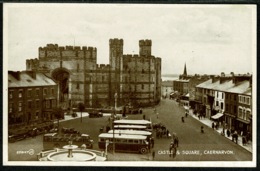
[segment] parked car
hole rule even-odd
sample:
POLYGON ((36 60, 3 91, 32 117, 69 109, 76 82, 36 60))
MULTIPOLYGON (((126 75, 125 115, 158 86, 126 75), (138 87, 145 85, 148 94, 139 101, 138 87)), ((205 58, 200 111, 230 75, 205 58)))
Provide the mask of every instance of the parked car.
POLYGON ((94 111, 89 112, 89 118, 103 117, 103 113, 99 110, 100 111, 96 110, 92 110, 94 111))
POLYGON ((22 129, 24 130, 18 130, 15 132, 9 132, 8 138, 9 142, 15 142, 21 140, 22 140, 30 136, 28 130, 26 129, 22 129))
POLYGON ((61 133, 68 134, 80 134, 80 132, 76 130, 74 129, 76 128, 69 128, 63 127, 61 131, 63 132, 61 133))

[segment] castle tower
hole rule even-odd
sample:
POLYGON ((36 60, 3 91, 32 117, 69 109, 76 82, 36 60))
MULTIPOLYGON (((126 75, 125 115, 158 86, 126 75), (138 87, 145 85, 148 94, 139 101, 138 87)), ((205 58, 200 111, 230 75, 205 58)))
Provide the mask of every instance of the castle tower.
POLYGON ((114 96, 116 92, 117 94, 118 100, 119 102, 122 97, 122 96, 120 92, 122 92, 121 87, 123 86, 120 86, 122 81, 122 77, 123 57, 123 39, 119 39, 115 38, 116 39, 110 39, 109 42, 109 57, 111 69, 110 80, 110 93, 109 97, 112 102, 114 101, 114 96))
POLYGON ((186 62, 184 68, 183 76, 187 76, 187 75, 186 62))
POLYGON ((142 56, 151 56, 152 53, 151 52, 152 41, 150 40, 140 40, 139 43, 139 55, 142 56))

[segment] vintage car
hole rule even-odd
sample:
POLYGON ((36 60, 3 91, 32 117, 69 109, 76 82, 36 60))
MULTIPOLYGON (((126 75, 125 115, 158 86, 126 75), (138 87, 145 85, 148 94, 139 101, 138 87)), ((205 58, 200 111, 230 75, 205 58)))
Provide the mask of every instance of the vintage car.
POLYGON ((103 117, 103 112, 102 114, 101 110, 93 110, 89 112, 89 118, 92 118, 103 117))

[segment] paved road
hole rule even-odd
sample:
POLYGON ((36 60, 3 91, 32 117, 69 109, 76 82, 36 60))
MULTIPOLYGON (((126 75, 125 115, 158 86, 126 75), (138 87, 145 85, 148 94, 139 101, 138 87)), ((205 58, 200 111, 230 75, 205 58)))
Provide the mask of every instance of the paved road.
MULTIPOLYGON (((179 107, 176 102, 165 98, 156 108, 159 114, 158 120, 153 110, 155 108, 149 108, 143 109, 143 113, 147 119, 151 119, 155 123, 162 123, 172 132, 178 133, 179 141, 179 146, 178 150, 179 154, 176 155, 175 158, 169 157, 168 151, 169 149, 169 145, 172 140, 168 138, 155 139, 155 146, 153 150, 155 151, 155 160, 160 161, 252 161, 252 154, 246 150, 224 137, 220 135, 215 131, 208 127, 204 126, 205 134, 200 134, 200 126, 203 124, 191 117, 185 118, 185 123, 181 123, 181 117, 184 116, 184 111, 183 107, 179 107), (206 154, 215 151, 228 153, 230 154, 206 154)), ((9 143, 8 152, 10 161, 29 161, 36 160, 36 154, 40 152, 43 149, 42 144, 42 136, 38 136, 35 138, 31 138, 21 141, 13 143, 9 143), (34 149, 34 154, 30 155, 29 153, 19 153, 19 151, 29 151, 30 149, 34 149)), ((92 118, 84 117, 82 123, 80 122, 80 118, 63 122, 60 123, 60 127, 73 127, 84 133, 88 133, 95 140, 94 149, 99 150, 97 145, 99 132, 99 128, 108 124, 108 115, 101 118, 92 118)), ((114 154, 108 153, 108 160, 113 161, 143 161, 152 160, 151 152, 145 155, 129 153, 116 153, 114 154)), ((129 119, 142 119, 143 115, 128 115, 129 119)))
POLYGON ((252 154, 243 148, 237 145, 210 128, 204 125, 205 134, 200 133, 200 128, 203 124, 189 115, 188 118, 185 118, 185 123, 181 123, 181 117, 184 116, 184 111, 183 107, 178 106, 178 104, 172 100, 166 99, 161 101, 160 105, 155 108, 159 114, 159 119, 157 119, 152 109, 147 109, 146 114, 146 118, 151 118, 154 123, 158 122, 162 123, 172 132, 178 133, 179 141, 179 146, 178 150, 179 154, 174 158, 170 159, 167 153, 170 141, 168 140, 157 139, 156 148, 155 146, 156 155, 155 160, 165 160, 188 161, 252 161, 252 154), (218 152, 222 153, 224 154, 212 154, 218 152))

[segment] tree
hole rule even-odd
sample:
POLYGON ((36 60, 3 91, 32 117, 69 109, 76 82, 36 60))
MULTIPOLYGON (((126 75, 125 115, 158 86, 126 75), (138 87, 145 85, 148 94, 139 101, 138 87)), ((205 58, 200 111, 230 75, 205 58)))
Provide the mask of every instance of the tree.
POLYGON ((61 107, 57 107, 53 109, 52 114, 58 121, 58 131, 59 129, 59 121, 60 119, 64 119, 64 113, 61 107))
POLYGON ((78 103, 78 109, 81 113, 81 124, 82 122, 82 113, 85 109, 85 105, 82 103, 78 103))

